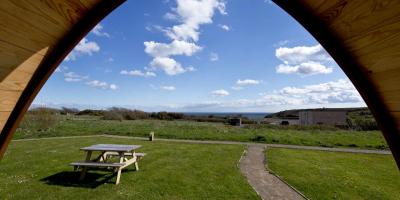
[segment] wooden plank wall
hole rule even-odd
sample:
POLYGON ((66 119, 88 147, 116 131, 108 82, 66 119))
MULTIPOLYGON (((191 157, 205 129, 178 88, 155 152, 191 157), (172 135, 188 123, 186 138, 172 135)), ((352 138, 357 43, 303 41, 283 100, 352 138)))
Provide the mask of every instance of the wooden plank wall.
POLYGON ((377 1, 375 0, 304 0, 303 3, 309 6, 316 14, 325 21, 336 36, 340 38, 345 46, 360 65, 365 68, 369 79, 377 90, 380 97, 386 106, 398 123, 398 127, 400 131, 400 1, 396 0, 377 1))
POLYGON ((86 12, 98 2, 94 0, 69 1, 61 0, 26 1, 2 0, 0 7, 0 131, 3 128, 10 114, 19 98, 39 65, 52 48, 71 28, 80 18, 86 12))

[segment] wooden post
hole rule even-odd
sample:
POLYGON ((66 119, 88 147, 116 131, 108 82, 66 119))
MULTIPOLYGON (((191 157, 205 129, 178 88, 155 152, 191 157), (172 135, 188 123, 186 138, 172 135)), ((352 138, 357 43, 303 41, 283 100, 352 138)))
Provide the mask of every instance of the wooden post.
POLYGON ((154 139, 154 132, 150 132, 149 137, 149 141, 153 141, 154 139))

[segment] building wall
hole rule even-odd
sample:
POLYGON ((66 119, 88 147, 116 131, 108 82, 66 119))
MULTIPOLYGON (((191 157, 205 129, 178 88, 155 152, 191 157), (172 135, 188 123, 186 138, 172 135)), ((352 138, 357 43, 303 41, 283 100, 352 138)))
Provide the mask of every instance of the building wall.
POLYGON ((339 125, 345 125, 346 123, 346 116, 347 112, 345 111, 300 111, 299 114, 299 121, 301 125, 311 125, 320 124, 339 125))

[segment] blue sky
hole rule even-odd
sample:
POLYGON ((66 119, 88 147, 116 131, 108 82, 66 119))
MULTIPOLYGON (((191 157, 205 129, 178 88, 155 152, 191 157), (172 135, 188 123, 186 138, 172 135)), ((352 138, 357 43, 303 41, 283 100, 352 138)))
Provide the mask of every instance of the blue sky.
POLYGON ((35 100, 33 104, 45 104, 49 106, 71 106, 81 108, 106 108, 112 106, 120 106, 141 109, 147 111, 158 111, 241 112, 270 112, 293 108, 365 106, 366 105, 340 68, 311 35, 299 24, 275 4, 264 0, 237 0, 233 1, 211 0, 149 0, 145 1, 127 1, 102 21, 81 41, 52 75, 35 100))

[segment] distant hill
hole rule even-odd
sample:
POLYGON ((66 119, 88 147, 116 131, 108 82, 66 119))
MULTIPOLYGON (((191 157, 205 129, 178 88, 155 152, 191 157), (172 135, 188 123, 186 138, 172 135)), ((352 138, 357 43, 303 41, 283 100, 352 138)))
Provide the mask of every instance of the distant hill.
POLYGON ((366 107, 356 107, 354 108, 324 108, 306 109, 298 109, 286 110, 274 113, 269 114, 264 117, 267 118, 273 118, 292 119, 297 119, 299 116, 299 112, 301 111, 320 110, 330 111, 339 110, 344 110, 348 112, 348 113, 353 112, 358 112, 369 113, 371 116, 369 109, 366 107))

